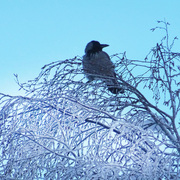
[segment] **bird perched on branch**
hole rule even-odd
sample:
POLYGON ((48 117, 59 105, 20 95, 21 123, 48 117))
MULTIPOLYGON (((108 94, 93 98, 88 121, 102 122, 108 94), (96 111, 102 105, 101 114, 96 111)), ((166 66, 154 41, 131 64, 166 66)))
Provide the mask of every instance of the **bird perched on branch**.
POLYGON ((89 81, 93 81, 95 79, 100 79, 104 81, 107 86, 109 91, 114 94, 123 93, 124 93, 124 89, 121 87, 120 86, 117 80, 116 75, 114 70, 114 66, 109 56, 106 52, 102 51, 103 48, 108 46, 110 45, 105 44, 101 44, 97 41, 92 41, 88 43, 85 49, 85 54, 82 61, 83 67, 84 72, 89 81))

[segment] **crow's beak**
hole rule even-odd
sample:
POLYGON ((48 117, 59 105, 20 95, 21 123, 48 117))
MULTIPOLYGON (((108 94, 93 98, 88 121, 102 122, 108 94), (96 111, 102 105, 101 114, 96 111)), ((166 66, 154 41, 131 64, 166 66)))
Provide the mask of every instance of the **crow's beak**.
POLYGON ((100 44, 101 48, 103 48, 109 46, 108 44, 100 44))

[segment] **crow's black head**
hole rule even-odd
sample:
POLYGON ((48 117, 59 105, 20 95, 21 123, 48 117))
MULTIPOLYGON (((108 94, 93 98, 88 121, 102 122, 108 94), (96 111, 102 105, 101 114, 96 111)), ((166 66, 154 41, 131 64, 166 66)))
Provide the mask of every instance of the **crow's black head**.
POLYGON ((100 50, 101 52, 103 48, 108 46, 110 45, 105 44, 101 44, 97 41, 96 41, 92 40, 94 41, 89 42, 86 47, 85 49, 85 53, 88 55, 99 52, 100 50))

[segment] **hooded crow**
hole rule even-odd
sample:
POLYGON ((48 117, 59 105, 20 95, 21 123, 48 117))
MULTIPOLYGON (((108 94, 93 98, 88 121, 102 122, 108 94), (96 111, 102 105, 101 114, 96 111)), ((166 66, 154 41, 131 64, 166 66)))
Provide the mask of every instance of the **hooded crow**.
POLYGON ((124 93, 124 89, 121 88, 117 80, 116 75, 114 70, 114 66, 109 56, 106 52, 102 51, 103 48, 108 46, 110 45, 105 44, 101 44, 97 41, 92 41, 88 43, 85 49, 85 54, 82 61, 83 67, 84 72, 89 81, 93 81, 95 79, 100 79, 104 81, 107 86, 109 91, 114 94, 123 93, 124 93))

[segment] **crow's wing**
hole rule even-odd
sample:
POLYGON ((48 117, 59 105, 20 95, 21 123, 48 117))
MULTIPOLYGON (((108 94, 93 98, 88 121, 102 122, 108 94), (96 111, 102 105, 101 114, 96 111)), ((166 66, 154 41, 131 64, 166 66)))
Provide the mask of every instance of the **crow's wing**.
POLYGON ((124 93, 124 90, 120 87, 118 82, 116 76, 114 69, 114 66, 107 53, 101 51, 97 53, 95 53, 89 56, 85 55, 83 57, 83 62, 82 60, 83 65, 83 69, 89 81, 91 81, 95 79, 99 79, 103 80, 106 84, 108 88, 108 90, 115 94, 119 93, 117 92, 124 93))

